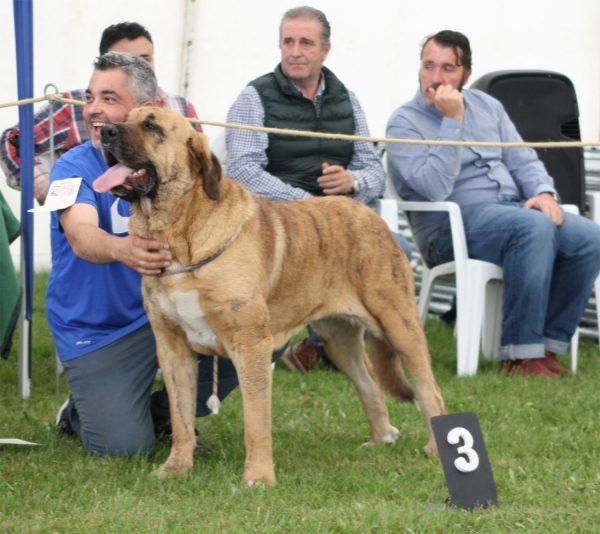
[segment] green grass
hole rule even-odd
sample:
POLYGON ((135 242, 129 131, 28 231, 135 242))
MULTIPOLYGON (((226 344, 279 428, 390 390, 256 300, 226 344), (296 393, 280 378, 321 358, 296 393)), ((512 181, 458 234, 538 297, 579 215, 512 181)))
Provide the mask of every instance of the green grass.
POLYGON ((68 394, 63 375, 60 396, 54 394, 54 349, 44 317, 44 293, 47 276, 37 275, 33 333, 33 370, 31 398, 18 399, 16 346, 9 361, 0 361, 0 437, 17 437, 43 444, 35 448, 5 446, 0 449, 0 533, 142 532, 189 533, 286 532, 412 532, 416 533, 511 532, 597 532, 600 524, 600 424, 598 418, 600 361, 597 340, 585 339, 581 344, 578 376, 556 381, 499 376, 494 363, 483 362, 476 377, 456 377, 455 343, 450 329, 431 319, 426 328, 436 375, 449 412, 475 411, 479 417, 497 485, 500 507, 471 512, 434 506, 449 497, 440 462, 421 454, 428 437, 422 416, 411 406, 388 401, 392 423, 399 428, 403 436, 394 446, 361 448, 368 437, 368 425, 350 382, 340 374, 323 369, 306 374, 294 374, 279 364, 274 376, 273 405, 274 451, 278 481, 276 488, 248 490, 242 483, 244 456, 241 396, 237 390, 226 400, 219 415, 197 420, 201 440, 212 452, 196 455, 193 473, 187 480, 157 480, 150 473, 166 459, 169 447, 161 446, 154 457, 130 460, 89 458, 76 438, 58 436, 53 425, 56 412, 68 394))

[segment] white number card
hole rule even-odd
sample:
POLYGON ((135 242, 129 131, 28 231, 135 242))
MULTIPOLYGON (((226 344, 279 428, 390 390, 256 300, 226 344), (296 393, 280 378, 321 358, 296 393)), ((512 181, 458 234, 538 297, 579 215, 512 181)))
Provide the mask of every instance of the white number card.
POLYGON ((48 191, 47 197, 44 205, 28 210, 30 212, 45 212, 65 209, 73 205, 76 201, 82 179, 81 177, 74 177, 61 180, 57 180, 52 183, 48 191))
POLYGON ((491 505, 498 505, 498 498, 492 471, 478 419, 476 414, 470 412, 432 417, 431 423, 450 495, 451 505, 468 510, 476 508, 485 508, 491 505))

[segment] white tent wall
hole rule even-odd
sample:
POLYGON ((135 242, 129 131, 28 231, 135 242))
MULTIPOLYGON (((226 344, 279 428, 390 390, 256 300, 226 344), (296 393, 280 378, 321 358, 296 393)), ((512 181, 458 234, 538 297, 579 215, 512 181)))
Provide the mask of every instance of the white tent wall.
MULTIPOLYGON (((420 45, 425 36, 443 29, 460 30, 469 37, 473 51, 472 81, 491 71, 509 69, 553 70, 566 75, 573 81, 577 92, 583 141, 594 141, 600 139, 600 3, 595 0, 546 0, 510 0, 486 2, 468 0, 416 2, 405 0, 384 0, 360 1, 319 0, 309 4, 325 12, 332 27, 332 49, 326 63, 350 89, 356 92, 365 110, 372 135, 384 136, 387 119, 393 110, 413 96, 417 88, 420 45)), ((162 89, 185 95, 193 102, 200 117, 207 120, 224 121, 229 107, 243 87, 252 79, 273 69, 279 60, 278 27, 283 12, 301 2, 276 0, 194 0, 146 1, 138 0, 80 0, 71 4, 34 0, 35 96, 42 96, 45 83, 53 82, 62 90, 86 87, 91 73, 91 63, 96 55, 102 29, 115 22, 136 21, 146 26, 154 38, 157 75, 162 89)), ((0 103, 16 100, 17 93, 12 2, 5 1, 1 7, 0 28, 4 37, 0 44, 3 72, 0 82, 0 103)), ((37 270, 50 268, 48 216, 35 215, 35 266, 37 270)), ((0 131, 19 120, 16 108, 0 110, 0 131)), ((0 187, 15 212, 19 213, 20 194, 8 188, 0 176, 0 187)), ((212 136, 220 130, 216 127, 204 127, 207 133, 212 136)), ((14 259, 19 257, 17 244, 12 247, 14 259)))
MULTIPOLYGON (((575 85, 580 106, 582 134, 585 140, 597 140, 600 131, 600 3, 593 0, 576 0, 567 3, 559 1, 513 0, 485 2, 470 0, 417 2, 402 0, 345 1, 321 0, 309 4, 324 11, 332 27, 332 48, 326 63, 348 87, 356 92, 365 110, 372 135, 384 136, 386 122, 394 109, 412 97, 416 91, 420 49, 423 37, 443 29, 463 31, 470 39, 473 51, 473 80, 493 70, 510 69, 538 69, 558 71, 568 76, 575 85)), ((296 1, 266 0, 245 3, 234 0, 197 0, 197 32, 189 93, 203 118, 222 119, 237 95, 250 80, 273 69, 279 60, 278 29, 281 17, 288 8, 298 5, 296 1)))

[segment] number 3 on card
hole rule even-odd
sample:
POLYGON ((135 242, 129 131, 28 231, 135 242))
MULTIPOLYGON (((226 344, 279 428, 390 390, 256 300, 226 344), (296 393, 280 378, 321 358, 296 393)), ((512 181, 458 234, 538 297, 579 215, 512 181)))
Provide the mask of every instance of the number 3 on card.
POLYGON ((462 457, 457 458, 454 462, 455 467, 460 471, 464 473, 468 473, 476 470, 479 465, 479 457, 476 451, 472 448, 474 441, 470 432, 464 428, 458 427, 453 429, 448 433, 447 438, 449 444, 454 445, 459 444, 461 439, 465 445, 458 447, 457 452, 460 456, 463 454, 467 456, 468 460, 462 457))

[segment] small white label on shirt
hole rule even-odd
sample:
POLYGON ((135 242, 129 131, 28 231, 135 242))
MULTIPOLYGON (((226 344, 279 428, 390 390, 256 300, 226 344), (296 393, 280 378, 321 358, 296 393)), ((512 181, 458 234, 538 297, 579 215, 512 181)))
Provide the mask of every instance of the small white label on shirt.
POLYGON ((77 177, 53 181, 49 189, 46 200, 43 206, 38 207, 28 210, 30 212, 43 212, 54 211, 68 208, 75 203, 82 179, 81 177, 77 177))

